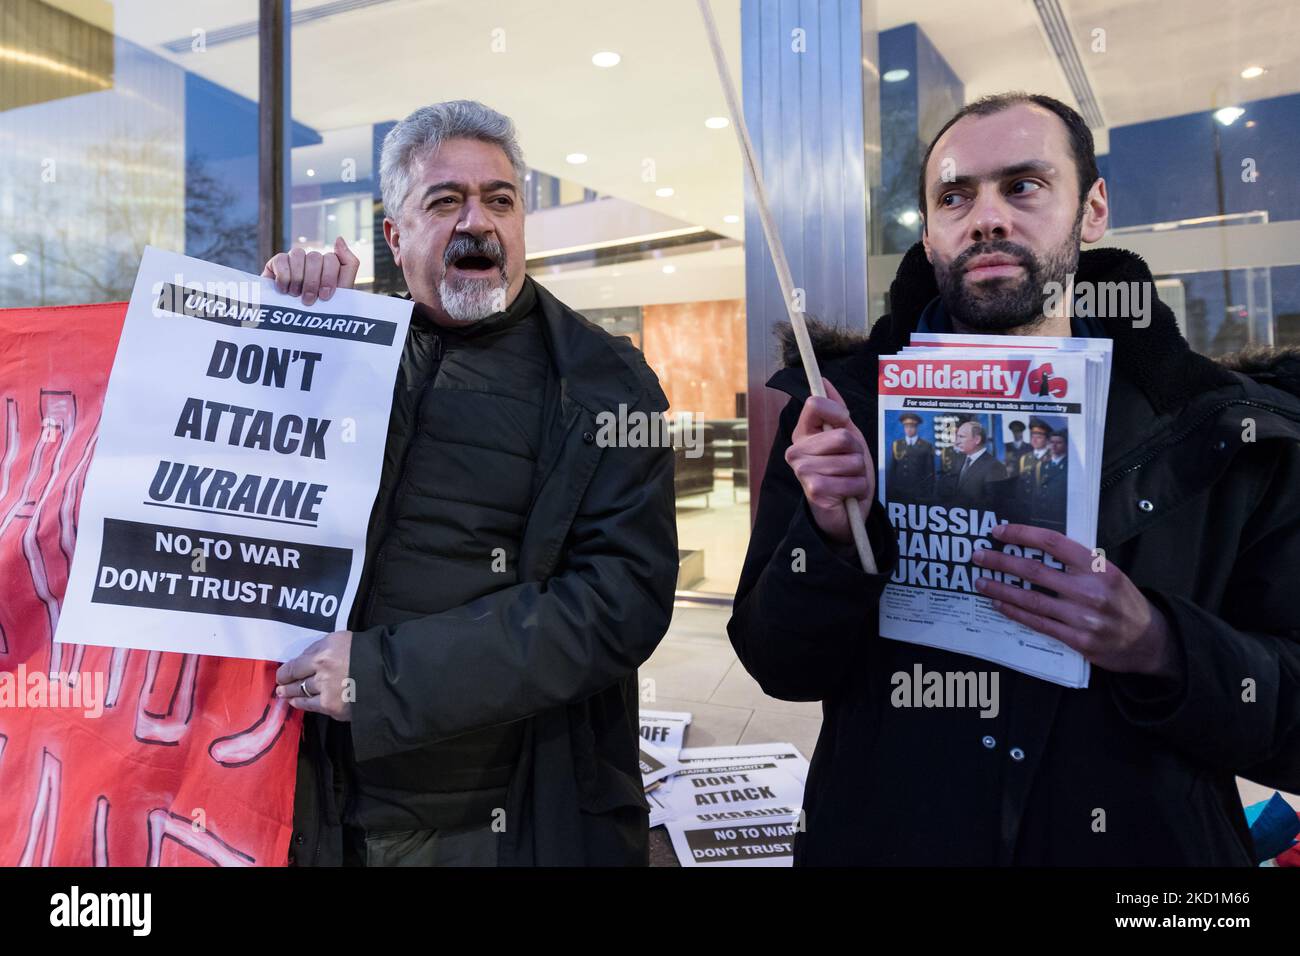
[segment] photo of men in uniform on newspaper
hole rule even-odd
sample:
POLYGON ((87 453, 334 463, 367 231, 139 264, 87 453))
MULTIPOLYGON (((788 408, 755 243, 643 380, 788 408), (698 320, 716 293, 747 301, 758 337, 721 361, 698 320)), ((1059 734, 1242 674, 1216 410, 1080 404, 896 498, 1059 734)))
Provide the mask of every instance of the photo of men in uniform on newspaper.
POLYGON ((884 491, 887 501, 905 504, 933 504, 995 512, 998 519, 1065 532, 1068 496, 1068 430, 1063 417, 1046 415, 1031 418, 1029 444, 1016 440, 1025 429, 1024 422, 997 414, 959 414, 906 410, 887 423, 889 456, 884 491))
POLYGON ((928 502, 934 494, 936 466, 936 448, 933 441, 921 436, 921 426, 931 424, 918 413, 907 411, 898 416, 897 420, 902 433, 890 442, 891 454, 888 467, 888 485, 892 500, 903 502, 928 502))
POLYGON ((1065 532, 1068 495, 1068 430, 1063 422, 1055 423, 1051 416, 1033 419, 1031 425, 1031 451, 1015 459, 1018 481, 1015 499, 1017 507, 1013 521, 1065 532))

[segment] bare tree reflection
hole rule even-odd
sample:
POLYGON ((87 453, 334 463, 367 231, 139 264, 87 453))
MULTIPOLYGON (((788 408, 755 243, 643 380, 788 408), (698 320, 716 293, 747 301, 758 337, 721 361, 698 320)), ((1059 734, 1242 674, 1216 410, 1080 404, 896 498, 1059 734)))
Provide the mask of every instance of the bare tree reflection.
POLYGON ((13 201, 6 244, 27 257, 22 266, 0 262, 0 308, 115 301, 129 298, 144 248, 149 244, 248 271, 259 271, 256 247, 256 212, 239 217, 236 189, 227 181, 213 175, 201 155, 181 161, 184 145, 173 136, 114 139, 84 156, 79 166, 65 159, 53 183, 32 175, 10 176, 13 201))

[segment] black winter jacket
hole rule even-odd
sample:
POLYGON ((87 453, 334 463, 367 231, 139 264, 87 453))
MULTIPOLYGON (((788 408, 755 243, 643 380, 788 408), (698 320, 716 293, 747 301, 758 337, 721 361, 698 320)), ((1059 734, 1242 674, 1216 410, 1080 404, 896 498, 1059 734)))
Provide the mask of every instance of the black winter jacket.
MULTIPOLYGON (((824 721, 806 785, 806 830, 796 835, 795 864, 883 864, 1251 865, 1254 853, 1233 776, 1300 792, 1300 415, 1300 353, 1273 352, 1246 359, 1246 375, 1190 351, 1169 309, 1156 300, 1150 328, 1106 318, 1115 353, 1103 458, 1098 545, 1167 617, 1183 664, 1178 682, 1092 669, 1091 687, 1072 690, 957 654, 878 637, 878 599, 897 560, 897 544, 876 502, 866 522, 882 573, 872 577, 821 536, 784 456, 807 389, 802 369, 787 366, 767 383, 790 394, 761 488, 758 514, 728 630, 741 662, 769 694, 785 700, 823 700, 824 721), (891 675, 919 664, 926 671, 999 671, 1000 711, 993 719, 979 717, 979 709, 891 707, 891 675), (806 571, 793 570, 791 552, 800 547, 806 553, 806 571)), ((878 321, 865 341, 822 329, 819 346, 822 371, 838 388, 876 457, 877 356, 900 350, 938 289, 919 243, 905 257, 891 289, 891 314, 878 321)), ((1081 253, 1077 281, 1152 281, 1144 261, 1128 252, 1103 249, 1081 253)))
MULTIPOLYGON (((533 497, 520 544, 517 583, 445 612, 354 631, 350 675, 357 681, 353 722, 335 727, 350 735, 358 759, 383 758, 505 722, 524 720, 522 753, 508 787, 499 862, 504 865, 645 865, 648 813, 639 772, 636 668, 652 654, 670 621, 678 573, 671 447, 600 447, 597 416, 625 405, 630 411, 660 413, 668 406, 654 374, 628 340, 610 336, 534 284, 539 318, 554 372, 533 497)), ((303 729, 291 856, 300 866, 341 864, 340 777, 327 742, 328 720, 309 714, 303 729)), ((394 392, 418 387, 436 330, 416 305, 394 392)), ((386 502, 399 479, 406 443, 427 440, 393 418, 377 501, 386 502)), ((356 607, 364 607, 379 540, 378 510, 368 538, 366 567, 356 607)))

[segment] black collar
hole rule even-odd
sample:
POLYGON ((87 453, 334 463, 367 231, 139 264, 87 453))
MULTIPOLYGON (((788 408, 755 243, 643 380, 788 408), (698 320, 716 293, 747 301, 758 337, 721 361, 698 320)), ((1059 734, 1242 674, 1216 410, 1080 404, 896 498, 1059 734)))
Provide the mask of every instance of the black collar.
POLYGON ((614 337, 560 301, 543 286, 529 277, 525 283, 533 287, 537 298, 537 309, 546 344, 565 395, 592 411, 615 410, 621 403, 651 411, 665 411, 668 407, 668 402, 655 375, 640 352, 627 337, 614 337))

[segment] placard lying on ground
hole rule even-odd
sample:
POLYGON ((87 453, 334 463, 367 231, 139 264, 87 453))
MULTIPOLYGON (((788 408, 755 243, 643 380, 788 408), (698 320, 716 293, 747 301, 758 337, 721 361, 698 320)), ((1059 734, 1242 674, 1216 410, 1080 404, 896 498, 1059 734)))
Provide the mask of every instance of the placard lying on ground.
POLYGON ((675 756, 684 744, 685 732, 692 719, 691 713, 647 710, 642 709, 639 713, 639 731, 644 740, 667 749, 675 756))
POLYGON ((666 778, 677 772, 681 767, 673 753, 667 749, 642 740, 639 749, 639 761, 643 782, 643 787, 648 790, 666 778))
MULTIPOLYGON (((798 780, 801 795, 809 766, 808 762, 794 745, 787 743, 766 743, 687 748, 679 750, 678 771, 662 780, 647 796, 651 809, 651 827, 662 824, 682 814, 689 815, 697 812, 693 805, 673 805, 672 796, 683 775, 681 771, 722 766, 753 765, 776 766, 798 780)), ((790 794, 783 791, 782 800, 790 794)))
POLYGON ((682 768, 646 796, 651 804, 651 825, 664 823, 681 866, 792 866, 794 826, 800 825, 806 762, 797 749, 787 743, 687 749, 681 751, 682 768))
POLYGON ((770 759, 794 776, 802 783, 806 781, 809 762, 792 743, 743 744, 707 747, 684 748, 679 753, 679 761, 686 767, 725 762, 739 762, 747 760, 770 759))
POLYGON ((78 540, 56 639, 61 642, 287 661, 321 635, 343 627, 359 581, 368 519, 377 488, 396 372, 412 308, 410 301, 345 290, 311 307, 276 291, 270 280, 147 247, 135 284, 108 385, 95 453, 82 499, 78 540))
POLYGON ((773 806, 761 809, 721 811, 701 816, 668 822, 667 829, 679 861, 683 867, 738 866, 791 866, 793 861, 793 844, 795 829, 801 818, 801 808, 793 806, 773 806))
POLYGON ((673 776, 671 788, 663 790, 661 800, 672 811, 674 819, 678 820, 723 809, 750 809, 778 805, 801 805, 803 792, 803 782, 791 774, 771 757, 752 760, 732 761, 712 761, 681 769, 673 776))

